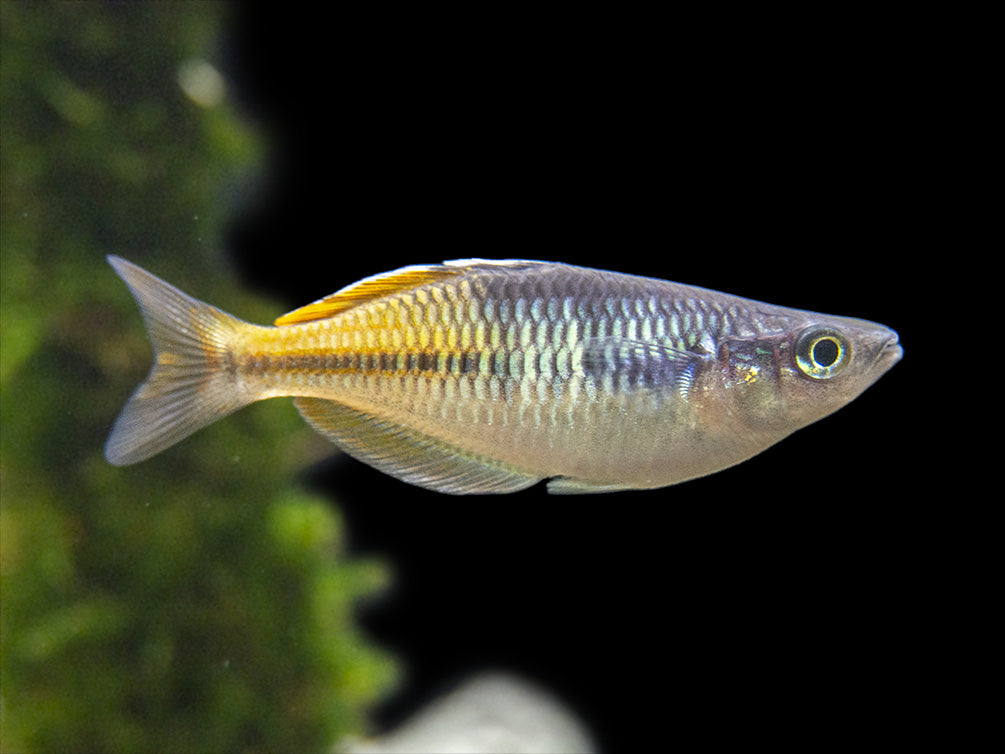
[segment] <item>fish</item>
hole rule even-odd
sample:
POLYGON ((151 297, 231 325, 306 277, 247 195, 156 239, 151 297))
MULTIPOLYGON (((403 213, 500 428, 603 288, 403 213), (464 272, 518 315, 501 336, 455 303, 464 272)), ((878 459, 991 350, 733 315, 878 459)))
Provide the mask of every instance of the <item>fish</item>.
POLYGON ((278 318, 272 326, 254 325, 191 297, 127 260, 111 255, 107 259, 138 302, 154 352, 153 366, 114 424, 104 451, 110 464, 127 465, 148 459, 215 421, 255 401, 288 395, 308 424, 349 455, 407 483, 449 494, 512 493, 546 480, 549 493, 570 494, 660 488, 711 474, 753 457, 795 431, 847 405, 902 358, 897 332, 873 322, 782 307, 689 285, 560 263, 525 260, 464 259, 407 267, 368 277, 278 318))

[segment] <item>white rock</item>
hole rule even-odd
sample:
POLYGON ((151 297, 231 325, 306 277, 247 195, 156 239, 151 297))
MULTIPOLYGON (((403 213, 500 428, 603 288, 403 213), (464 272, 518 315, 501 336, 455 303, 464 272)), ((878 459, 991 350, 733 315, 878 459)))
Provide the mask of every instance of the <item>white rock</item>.
POLYGON ((343 749, 353 754, 496 754, 510 754, 592 752, 597 750, 586 727, 553 696, 527 681, 508 674, 486 673, 466 682, 454 691, 428 705, 392 732, 373 740, 351 742, 343 749))

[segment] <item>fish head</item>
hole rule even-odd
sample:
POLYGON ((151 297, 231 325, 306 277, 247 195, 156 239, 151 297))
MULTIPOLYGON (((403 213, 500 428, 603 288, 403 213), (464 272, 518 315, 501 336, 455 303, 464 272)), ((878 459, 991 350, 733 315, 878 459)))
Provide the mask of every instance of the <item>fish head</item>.
POLYGON ((785 314, 772 314, 767 318, 772 324, 755 337, 726 339, 719 344, 718 371, 724 388, 725 408, 736 430, 759 431, 780 437, 829 415, 851 401, 871 385, 903 356, 897 333, 886 327, 869 321, 786 310, 785 314))

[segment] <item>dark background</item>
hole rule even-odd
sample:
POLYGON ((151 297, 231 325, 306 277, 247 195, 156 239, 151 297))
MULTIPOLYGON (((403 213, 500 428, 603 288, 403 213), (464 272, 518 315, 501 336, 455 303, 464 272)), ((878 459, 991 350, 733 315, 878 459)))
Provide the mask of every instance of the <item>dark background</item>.
POLYGON ((920 256, 940 232, 927 200, 932 161, 923 159, 926 64, 880 19, 775 30, 771 20, 508 18, 493 26, 456 19, 442 37, 414 31, 413 18, 306 20, 243 8, 235 13, 223 55, 240 108, 267 133, 271 151, 255 197, 236 210, 226 244, 246 283, 296 308, 361 277, 405 265, 466 257, 550 259, 675 280, 775 303, 878 321, 900 331, 906 359, 850 406, 740 466, 672 489, 586 497, 549 497, 542 486, 511 496, 454 498, 407 486, 339 454, 309 470, 304 479, 339 502, 354 551, 389 558, 397 586, 380 601, 361 608, 368 634, 403 658, 409 681, 377 711, 381 725, 391 726, 458 680, 484 668, 515 670, 568 701, 610 751, 668 734, 712 740, 729 735, 854 737, 869 728, 889 737, 912 716, 904 700, 927 672, 915 662, 934 565, 918 567, 926 514, 911 497, 911 471, 897 454, 911 417, 911 375, 920 354, 908 289, 920 256))

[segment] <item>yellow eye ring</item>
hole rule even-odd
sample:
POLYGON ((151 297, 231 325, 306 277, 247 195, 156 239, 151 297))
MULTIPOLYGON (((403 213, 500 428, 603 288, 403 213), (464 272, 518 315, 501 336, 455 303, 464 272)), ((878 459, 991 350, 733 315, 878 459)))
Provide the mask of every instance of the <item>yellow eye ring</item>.
POLYGON ((795 357, 797 365, 803 374, 813 379, 830 379, 842 371, 851 360, 851 345, 839 331, 829 328, 814 327, 803 331, 796 340, 795 349, 795 357))

